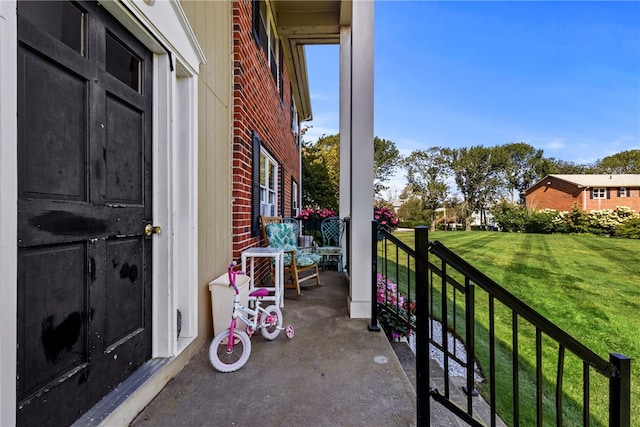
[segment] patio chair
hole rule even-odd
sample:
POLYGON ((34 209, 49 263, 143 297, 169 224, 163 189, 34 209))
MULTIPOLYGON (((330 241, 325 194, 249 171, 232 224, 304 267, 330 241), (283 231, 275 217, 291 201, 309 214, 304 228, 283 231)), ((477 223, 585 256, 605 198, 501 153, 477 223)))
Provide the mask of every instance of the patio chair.
POLYGON ((341 241, 345 228, 344 221, 338 217, 328 217, 323 220, 321 224, 322 246, 318 248, 318 251, 323 258, 322 265, 322 270, 325 271, 325 265, 327 261, 337 261, 339 277, 342 278, 343 272, 343 251, 341 241))
POLYGON ((296 236, 300 236, 300 223, 298 219, 290 217, 284 217, 281 222, 293 224, 294 228, 294 232, 296 236))
POLYGON ((308 248, 298 247, 297 242, 297 235, 295 232, 294 225, 290 223, 285 223, 281 217, 261 217, 263 239, 267 246, 278 248, 282 248, 285 252, 284 257, 284 272, 285 278, 290 278, 290 281, 286 281, 284 287, 296 289, 297 295, 302 295, 301 290, 301 283, 311 279, 315 279, 315 286, 307 287, 305 289, 320 287, 319 272, 318 266, 322 256, 316 253, 314 248, 308 248), (309 271, 311 274, 300 275, 309 271))

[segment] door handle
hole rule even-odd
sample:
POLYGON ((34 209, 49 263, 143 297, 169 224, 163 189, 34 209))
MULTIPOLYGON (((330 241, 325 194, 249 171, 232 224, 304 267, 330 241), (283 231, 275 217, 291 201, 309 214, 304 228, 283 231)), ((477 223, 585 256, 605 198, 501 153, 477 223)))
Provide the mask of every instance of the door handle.
POLYGON ((145 227, 144 231, 146 236, 150 236, 153 234, 157 234, 162 232, 160 231, 162 231, 160 226, 154 226, 151 224, 147 224, 145 227))

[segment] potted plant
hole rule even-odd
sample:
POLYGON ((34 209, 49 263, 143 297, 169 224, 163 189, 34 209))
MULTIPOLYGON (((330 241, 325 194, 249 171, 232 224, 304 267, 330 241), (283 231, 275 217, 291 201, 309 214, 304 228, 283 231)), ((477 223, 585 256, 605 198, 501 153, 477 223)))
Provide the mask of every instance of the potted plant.
POLYGON ((303 229, 307 231, 319 231, 322 220, 328 217, 338 216, 334 210, 326 208, 320 208, 316 209, 309 207, 302 209, 296 219, 302 220, 303 225, 303 229))
POLYGON ((388 231, 391 232, 397 229, 399 220, 396 213, 392 208, 385 206, 374 207, 374 218, 378 223, 379 228, 383 228, 388 231))

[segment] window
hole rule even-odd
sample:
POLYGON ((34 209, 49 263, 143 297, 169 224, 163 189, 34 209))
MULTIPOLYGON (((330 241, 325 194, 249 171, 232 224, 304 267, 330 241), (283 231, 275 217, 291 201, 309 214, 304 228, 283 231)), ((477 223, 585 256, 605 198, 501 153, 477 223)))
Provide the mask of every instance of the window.
POLYGON ((266 54, 268 51, 268 36, 266 31, 268 27, 264 24, 267 20, 266 11, 266 5, 264 1, 256 0, 252 0, 252 20, 253 34, 255 39, 258 44, 263 50, 266 54))
POLYGON ((293 134, 298 135, 298 118, 293 95, 293 89, 290 85, 290 92, 291 96, 290 103, 290 108, 291 130, 293 134))
POLYGON ((280 99, 284 107, 284 56, 281 42, 278 42, 278 86, 280 94, 280 99))
POLYGON ((607 193, 606 188, 593 188, 592 191, 592 199, 606 199, 607 197, 607 193))
POLYGON ((630 197, 630 193, 628 188, 624 187, 622 187, 618 189, 618 197, 630 197))
POLYGON ((284 91, 283 86, 284 82, 283 75, 283 61, 281 45, 277 38, 274 27, 274 23, 266 3, 264 0, 252 0, 252 18, 253 34, 257 44, 260 46, 266 56, 268 65, 276 86, 280 93, 281 101, 283 100, 284 91))
POLYGON ((106 70, 115 77, 136 91, 140 92, 141 80, 141 60, 136 57, 131 51, 117 40, 107 31, 106 46, 106 70))
POLYGON ((296 181, 292 179, 291 184, 291 215, 292 217, 296 217, 299 213, 298 198, 298 186, 296 181))
POLYGON ((29 20, 38 28, 46 32, 51 36, 57 39, 81 55, 85 56, 86 21, 85 12, 81 10, 75 5, 70 2, 22 2, 19 6, 19 14, 29 20))
POLYGON ((252 132, 252 203, 251 218, 252 222, 251 226, 252 236, 257 238, 260 234, 260 215, 273 216, 277 215, 278 190, 278 164, 263 146, 262 141, 257 132, 252 132))
POLYGON ((266 216, 276 216, 277 198, 277 186, 278 166, 274 159, 262 147, 260 154, 260 206, 261 215, 266 216))

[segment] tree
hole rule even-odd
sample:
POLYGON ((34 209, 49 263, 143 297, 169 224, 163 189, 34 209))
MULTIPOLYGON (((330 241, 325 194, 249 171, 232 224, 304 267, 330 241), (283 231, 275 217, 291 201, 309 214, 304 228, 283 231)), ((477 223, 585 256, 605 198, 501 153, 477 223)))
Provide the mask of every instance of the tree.
POLYGON ((318 139, 315 145, 320 154, 323 164, 326 168, 329 179, 333 182, 336 187, 336 194, 338 194, 339 181, 340 177, 340 137, 337 135, 324 135, 318 139))
POLYGON ((500 192, 500 188, 503 187, 500 177, 500 158, 496 154, 496 150, 482 146, 473 146, 469 148, 449 149, 450 166, 457 186, 464 200, 464 209, 465 227, 466 231, 471 231, 471 215, 474 210, 482 212, 488 207, 490 202, 497 200, 500 192))
POLYGON ((562 160, 551 157, 543 159, 540 166, 541 176, 543 177, 549 174, 580 174, 591 173, 591 169, 590 166, 577 164, 572 162, 562 160))
POLYGON ((430 211, 431 215, 431 231, 435 230, 435 214, 436 210, 444 201, 447 196, 449 188, 446 183, 448 159, 445 151, 439 147, 432 147, 426 150, 417 150, 413 152, 401 162, 407 172, 406 176, 410 190, 415 195, 422 201, 422 210, 430 211))
POLYGON ((427 224, 430 218, 429 212, 424 209, 422 201, 418 198, 413 196, 408 199, 399 207, 398 212, 398 216, 402 222, 403 221, 410 222, 414 224, 419 223, 427 224))
POLYGON ((624 151, 604 158, 596 162, 595 168, 597 173, 612 174, 640 174, 640 150, 636 149, 634 150, 624 151))
MULTIPOLYGON (((302 149, 302 206, 326 207, 334 210, 338 210, 340 172, 339 168, 340 160, 340 135, 323 135, 314 143, 304 141, 302 149)), ((396 170, 400 157, 398 150, 393 142, 375 137, 374 142, 374 163, 373 167, 374 175, 374 190, 377 195, 388 188, 382 184, 388 181, 396 170)))
POLYGON ((339 189, 336 180, 331 180, 331 174, 326 164, 324 156, 326 152, 321 145, 303 142, 302 149, 302 206, 322 207, 334 210, 338 210, 338 199, 339 189))
POLYGON ((494 151, 497 157, 497 161, 504 176, 505 184, 512 201, 514 201, 514 194, 518 193, 520 205, 525 203, 524 191, 545 175, 540 175, 540 171, 543 159, 543 150, 537 150, 530 145, 523 142, 518 143, 512 143, 494 147, 494 151))
POLYGON ((400 159, 400 153, 396 146, 392 141, 375 137, 374 138, 374 163, 373 167, 374 177, 374 193, 377 195, 388 188, 384 183, 388 182, 395 172, 398 166, 400 159))

